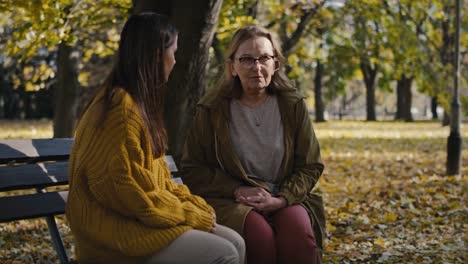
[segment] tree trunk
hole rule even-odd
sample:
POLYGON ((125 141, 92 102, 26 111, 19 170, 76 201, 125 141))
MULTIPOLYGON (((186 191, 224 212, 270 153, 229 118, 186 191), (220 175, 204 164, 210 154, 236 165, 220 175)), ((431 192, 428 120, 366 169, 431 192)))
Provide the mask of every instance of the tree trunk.
POLYGON ((412 92, 411 88, 412 88, 413 77, 408 77, 404 74, 402 77, 404 81, 403 82, 404 101, 402 114, 404 115, 402 117, 404 121, 408 122, 412 122, 414 121, 411 110, 412 106, 412 92))
POLYGON ((448 111, 444 110, 442 121, 442 126, 448 126, 450 123, 450 113, 448 111))
MULTIPOLYGON (((280 39, 282 43, 283 47, 282 46, 283 55, 286 59, 287 61, 289 54, 284 51, 284 46, 285 44, 288 40, 287 29, 287 21, 285 20, 283 20, 280 24, 278 31, 280 39)), ((291 72, 292 68, 290 64, 288 63, 284 64, 286 76, 287 75, 291 72)))
POLYGON ((432 119, 435 120, 439 119, 438 115, 437 110, 438 105, 437 96, 433 96, 431 99, 431 107, 432 119))
POLYGON ((343 118, 347 113, 347 104, 346 93, 343 93, 342 97, 340 101, 339 112, 338 111, 339 120, 342 120, 343 118))
POLYGON ((394 119, 397 120, 401 120, 403 115, 402 113, 404 97, 402 89, 403 89, 403 87, 401 79, 399 80, 397 80, 396 93, 396 110, 394 119))
POLYGON ((411 111, 412 103, 412 93, 411 89, 413 77, 407 77, 406 74, 402 74, 397 82, 397 110, 396 114, 395 119, 401 119, 407 122, 414 122, 411 111))
POLYGON ((166 127, 169 137, 169 152, 174 158, 178 165, 181 157, 186 136, 194 116, 196 104, 205 90, 205 83, 206 67, 209 57, 209 49, 212 43, 213 37, 216 27, 220 10, 222 4, 222 0, 208 0, 192 1, 188 0, 170 1, 154 1, 146 0, 142 1, 134 0, 134 12, 151 11, 155 11, 169 15, 179 32, 178 49, 176 56, 177 63, 171 75, 169 82, 169 88, 165 103, 166 107, 165 114, 166 127))
POLYGON ((366 87, 366 99, 367 121, 375 121, 377 120, 376 116, 376 112, 375 107, 376 109, 375 102, 375 86, 371 84, 367 84, 366 87))
MULTIPOLYGON (((442 36, 442 46, 440 50, 440 55, 442 64, 446 67, 453 63, 454 54, 455 48, 454 50, 455 40, 455 32, 451 30, 452 19, 455 18, 451 15, 449 15, 441 22, 442 36)), ((444 109, 444 112, 442 120, 442 126, 448 126, 450 123, 450 114, 448 110, 444 109)), ((445 1, 443 9, 445 14, 453 14, 451 10, 452 3, 446 2, 445 1)), ((450 86, 450 82, 446 82, 446 89, 450 94, 451 89, 450 86)), ((450 78, 448 74, 447 78, 450 78)))
POLYGON ((317 64, 314 81, 314 87, 315 109, 315 117, 317 122, 322 122, 326 121, 324 117, 324 104, 322 98, 322 80, 324 69, 323 64, 319 61, 321 60, 317 60, 317 64))
POLYGON ((133 12, 131 13, 138 14, 144 12, 155 12, 166 15, 170 18, 172 16, 173 4, 171 1, 151 0, 132 0, 133 6, 133 12))
POLYGON ((73 55, 73 48, 62 41, 58 48, 57 69, 57 81, 54 93, 54 117, 53 121, 54 125, 54 138, 67 137, 72 137, 74 128, 79 95, 78 70, 78 58, 73 55))
POLYGON ((32 105, 33 103, 32 96, 32 92, 25 92, 24 101, 24 107, 25 119, 33 119, 34 117, 34 113, 32 105))
POLYGON ((368 58, 361 57, 360 62, 360 67, 364 77, 364 81, 366 88, 366 109, 367 121, 377 121, 376 115, 375 90, 377 71, 378 73, 378 65, 376 65, 372 68, 371 64, 368 58))
POLYGON ((170 137, 170 150, 175 159, 179 161, 181 157, 187 133, 190 128, 195 112, 195 108, 196 104, 205 90, 205 83, 206 67, 209 57, 209 50, 217 24, 220 10, 222 4, 222 0, 206 0, 202 1, 197 1, 196 5, 191 1, 186 1, 176 2, 174 9, 177 13, 175 17, 175 23, 180 32, 179 50, 177 58, 178 62, 171 77, 170 87, 166 104, 170 110, 166 112, 166 116, 167 126, 170 137))
MULTIPOLYGON (((287 33, 288 29, 288 23, 287 19, 282 18, 279 29, 279 39, 281 42, 281 49, 283 54, 286 59, 293 53, 297 47, 297 45, 304 34, 307 34, 306 30, 309 25, 311 20, 319 13, 320 9, 324 6, 327 1, 325 0, 320 0, 319 2, 315 1, 315 5, 311 8, 303 13, 294 31, 290 34, 287 33)), ((285 64, 285 71, 288 75, 292 69, 292 68, 289 64, 285 64)), ((318 29, 321 36, 324 31, 323 29, 318 29)))
POLYGON ((5 114, 5 107, 7 99, 7 92, 8 90, 12 90, 10 86, 6 80, 7 72, 2 63, 1 65, 0 63, 0 119, 2 119, 6 117, 5 114))

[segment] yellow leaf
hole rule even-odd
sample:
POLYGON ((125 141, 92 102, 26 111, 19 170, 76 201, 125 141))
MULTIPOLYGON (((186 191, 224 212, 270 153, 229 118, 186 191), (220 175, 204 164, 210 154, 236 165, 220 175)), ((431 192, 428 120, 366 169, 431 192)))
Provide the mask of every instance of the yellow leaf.
POLYGON ((34 72, 34 67, 31 66, 27 66, 23 68, 23 75, 25 79, 29 79, 32 78, 33 70, 34 72))
POLYGON ((30 82, 26 82, 25 85, 25 91, 34 91, 38 90, 38 86, 35 85, 30 82))
POLYGON ((394 213, 385 213, 384 218, 385 222, 393 222, 397 220, 398 215, 394 213))
POLYGON ((385 240, 383 238, 379 237, 374 240, 374 244, 379 246, 383 248, 385 248, 385 240))
POLYGON ((88 86, 88 81, 90 74, 90 72, 81 72, 78 76, 78 80, 81 85, 84 86, 88 86))
POLYGON ((20 79, 19 79, 15 74, 12 78, 13 85, 15 89, 19 87, 21 83, 20 79))

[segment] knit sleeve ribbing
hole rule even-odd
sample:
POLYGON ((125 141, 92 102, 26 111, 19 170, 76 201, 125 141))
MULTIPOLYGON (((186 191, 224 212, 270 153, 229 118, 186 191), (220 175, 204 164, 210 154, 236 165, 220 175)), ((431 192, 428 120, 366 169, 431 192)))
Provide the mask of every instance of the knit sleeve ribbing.
POLYGON ((107 161, 101 166, 106 166, 105 173, 100 180, 90 184, 90 189, 94 197, 104 205, 110 207, 115 211, 127 217, 135 219, 148 226, 159 228, 169 228, 181 225, 187 225, 200 230, 208 231, 212 228, 213 218, 209 210, 205 210, 194 204, 191 199, 184 200, 179 199, 178 192, 173 192, 167 188, 165 183, 169 177, 166 168, 159 166, 152 166, 152 156, 151 149, 148 145, 149 139, 149 134, 138 111, 136 111, 133 103, 127 97, 118 108, 111 112, 107 118, 108 129, 108 137, 103 140, 108 149, 102 156, 107 161))
POLYGON ((173 182, 169 179, 166 184, 167 188, 173 193, 180 199, 185 201, 189 201, 195 205, 199 208, 205 211, 210 211, 214 212, 215 210, 209 205, 206 202, 202 197, 195 195, 191 194, 189 190, 186 185, 182 184, 178 184, 173 182))
POLYGON ((119 202, 115 204, 117 210, 126 215, 136 218, 147 225, 159 228, 165 228, 185 224, 201 230, 208 231, 212 228, 213 218, 209 211, 203 210, 195 205, 189 200, 181 201, 177 195, 166 188, 164 183, 166 176, 163 168, 154 168, 151 170, 145 166, 145 158, 148 158, 143 151, 140 145, 140 139, 133 128, 127 128, 127 137, 124 144, 122 144, 119 151, 115 153, 109 165, 112 174, 111 178, 113 188, 116 198, 119 202))

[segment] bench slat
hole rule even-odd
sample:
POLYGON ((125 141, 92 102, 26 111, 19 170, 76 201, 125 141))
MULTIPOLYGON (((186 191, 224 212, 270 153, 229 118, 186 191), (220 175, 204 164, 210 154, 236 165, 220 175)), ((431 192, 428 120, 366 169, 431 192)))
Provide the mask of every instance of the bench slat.
POLYGON ((0 140, 0 164, 4 164, 12 162, 31 162, 57 160, 67 160, 69 156, 73 142, 73 138, 55 138, 53 139, 39 139, 17 140, 0 140))
MULTIPOLYGON (((16 140, 0 140, 0 192, 15 190, 36 188, 41 189, 47 187, 68 184, 68 161, 74 140, 73 138, 61 138, 59 139, 38 139, 16 140), (26 163, 36 163, 34 164, 24 164, 26 163)), ((45 217, 54 242, 54 246, 62 263, 68 263, 68 258, 63 246, 60 235, 57 229, 54 216, 64 214, 69 191, 61 191, 59 192, 49 192, 10 196, 0 196, 0 223, 26 219, 45 217)), ((172 156, 169 155, 164 157, 172 176, 172 181, 178 183, 182 183, 181 178, 177 177, 177 168, 172 156)))
POLYGON ((31 164, 16 166, 0 166, 0 191, 6 191, 23 189, 34 188, 43 188, 51 186, 64 185, 68 184, 68 162, 52 162, 48 163, 43 163, 31 164))
MULTIPOLYGON (((5 191, 34 188, 42 188, 68 184, 68 161, 62 162, 53 162, 30 164, 11 166, 0 166, 0 191, 5 191)), ((177 172, 177 168, 173 159, 172 156, 165 156, 164 158, 168 166, 171 173, 177 172)))
POLYGON ((178 170, 175 162, 172 156, 168 155, 164 156, 164 159, 171 173, 173 172, 177 172, 178 170))
POLYGON ((25 195, 6 197, 2 197, 0 200, 0 222, 6 222, 18 220, 36 218, 40 217, 64 214, 66 200, 68 195, 68 191, 61 192, 54 192, 40 193, 25 195))

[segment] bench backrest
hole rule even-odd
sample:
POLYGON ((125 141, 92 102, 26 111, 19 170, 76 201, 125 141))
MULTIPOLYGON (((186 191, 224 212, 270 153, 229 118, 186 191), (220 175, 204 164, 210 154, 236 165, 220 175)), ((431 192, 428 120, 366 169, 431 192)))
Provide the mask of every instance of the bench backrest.
POLYGON ((53 139, 35 139, 13 140, 0 140, 0 164, 23 163, 31 163, 43 161, 51 161, 68 160, 73 142, 73 138, 57 138, 53 139))
MULTIPOLYGON (((39 139, 17 140, 0 140, 0 222, 5 222, 23 219, 35 218, 45 216, 50 216, 64 213, 66 200, 69 192, 65 190, 68 184, 68 160, 73 142, 72 138, 60 138, 58 139, 39 139), (33 189, 34 193, 21 195, 10 195, 5 191, 22 190, 27 189, 33 189), (48 191, 45 187, 64 186, 61 191, 48 191)), ((171 156, 164 156, 167 164, 172 174, 178 171, 174 161, 171 156)), ((173 178, 174 181, 181 183, 180 178, 173 178)))
MULTIPOLYGON (((70 262, 54 217, 64 213, 68 194, 68 161, 73 142, 72 138, 60 138, 58 139, 39 139, 17 140, 0 140, 0 223, 33 218, 44 217, 47 223, 49 232, 60 263, 66 264, 70 262), (32 191, 25 191, 32 188, 32 191), (25 190, 19 192, 16 190, 25 190)), ((178 170, 171 156, 164 156, 172 175, 178 170)), ((173 181, 181 183, 181 179, 173 177, 173 181)))

